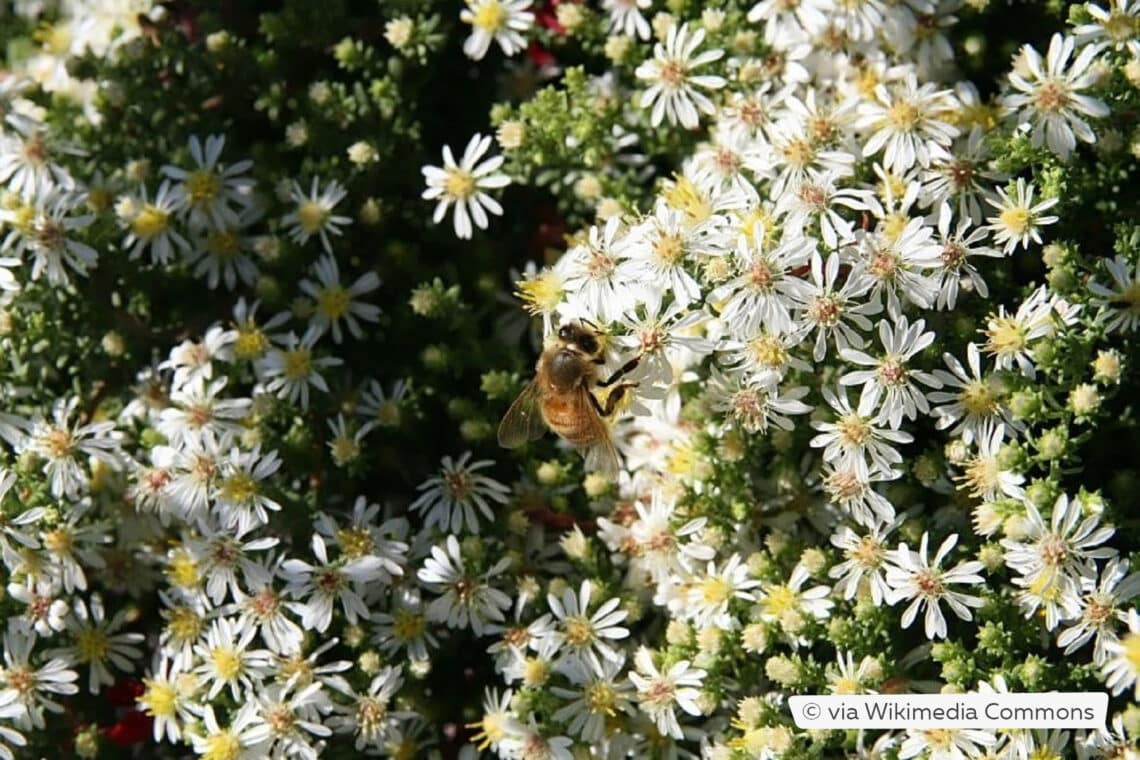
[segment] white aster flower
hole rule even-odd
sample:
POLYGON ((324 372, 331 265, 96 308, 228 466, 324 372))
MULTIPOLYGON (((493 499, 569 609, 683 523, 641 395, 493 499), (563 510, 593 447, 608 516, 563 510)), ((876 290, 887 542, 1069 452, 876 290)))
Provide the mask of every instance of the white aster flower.
POLYGON ((997 215, 989 217, 987 228, 994 233, 994 243, 1003 245, 1004 253, 1009 254, 1016 250, 1019 245, 1027 249, 1031 240, 1039 244, 1042 242, 1040 228, 1056 222, 1060 217, 1043 214, 1059 202, 1059 198, 1049 198, 1034 204, 1035 187, 1023 178, 1018 177, 1012 195, 1002 187, 996 187, 996 198, 987 198, 987 202, 997 210, 997 215))
POLYGON ((911 551, 904 542, 898 548, 888 552, 887 584, 892 588, 887 602, 893 605, 908 600, 912 600, 902 615, 902 628, 908 628, 913 622, 921 608, 925 607, 925 634, 928 639, 947 638, 947 623, 939 605, 944 601, 959 618, 967 621, 973 619, 970 609, 982 606, 982 598, 951 590, 951 584, 980 584, 984 579, 978 574, 983 568, 982 562, 970 561, 960 563, 952 569, 944 570, 939 566, 957 543, 958 535, 953 533, 940 546, 932 560, 928 559, 929 534, 924 532, 918 552, 911 551))
POLYGON ((1112 281, 1110 285, 1101 284, 1094 278, 1088 282, 1088 289, 1094 295, 1089 304, 1100 309, 1097 319, 1108 333, 1118 332, 1125 333, 1135 332, 1140 326, 1140 260, 1132 267, 1122 255, 1111 259, 1105 259, 1103 263, 1112 281))
MULTIPOLYGON (((423 199, 436 201, 432 222, 438 224, 446 214, 448 208, 454 204, 453 219, 455 234, 461 239, 470 239, 473 233, 472 220, 479 229, 486 229, 489 225, 488 212, 499 216, 503 214, 502 206, 485 191, 503 188, 510 184, 510 177, 498 171, 504 161, 504 156, 495 156, 480 162, 492 142, 492 137, 474 134, 468 143, 460 161, 456 161, 449 145, 443 147, 444 167, 425 166, 421 169, 428 187, 422 194, 423 199)), ((500 0, 485 0, 492 3, 500 0)))
POLYGON ((677 661, 664 671, 654 663, 652 651, 643 647, 635 653, 634 660, 637 670, 629 672, 629 678, 637 690, 638 707, 649 716, 662 734, 678 739, 685 738, 676 716, 677 707, 691 716, 698 716, 702 712, 699 705, 700 689, 706 676, 706 671, 692 667, 688 660, 677 661))
POLYGON ((87 604, 81 599, 75 599, 71 617, 67 621, 66 632, 70 640, 66 646, 48 651, 47 656, 89 666, 88 688, 91 694, 98 694, 103 686, 111 685, 116 681, 108 666, 108 662, 122 673, 134 672, 134 660, 141 658, 142 653, 136 646, 144 641, 144 634, 132 632, 120 633, 119 631, 127 621, 128 609, 124 607, 118 610, 110 620, 106 619, 104 605, 100 595, 91 595, 87 604))
POLYGON ((551 611, 557 620, 557 629, 549 635, 551 639, 559 642, 567 655, 582 657, 592 650, 606 660, 619 660, 622 656, 614 647, 612 643, 629 637, 629 629, 618 625, 627 618, 628 612, 621 608, 621 599, 614 597, 606 600, 590 615, 589 608, 595 586, 587 579, 582 584, 577 595, 572 588, 565 589, 560 597, 548 593, 547 601, 551 611))
POLYGON ((334 342, 339 343, 343 340, 341 322, 355 338, 361 339, 365 336, 359 321, 377 322, 381 311, 379 306, 363 302, 359 298, 377 289, 380 285, 380 279, 373 270, 360 275, 349 287, 342 286, 336 258, 330 254, 319 258, 313 265, 314 280, 306 278, 299 285, 300 289, 313 300, 315 308, 309 324, 323 334, 331 329, 334 342))
POLYGON ((643 108, 651 108, 650 121, 653 126, 659 126, 666 118, 671 125, 679 124, 688 129, 695 129, 699 123, 699 112, 710 114, 716 110, 714 104, 701 90, 716 90, 725 86, 725 80, 721 76, 693 74, 694 70, 720 59, 724 54, 724 50, 714 49, 695 54, 707 35, 703 29, 692 31, 686 25, 671 26, 663 43, 659 42, 654 45, 654 57, 641 64, 635 72, 638 79, 649 82, 648 89, 642 93, 638 104, 643 108))
POLYGON ((1009 76, 1014 92, 1004 96, 1001 101, 1007 114, 1015 117, 1021 127, 1031 131, 1031 141, 1034 146, 1045 145, 1062 159, 1066 161, 1076 146, 1076 139, 1090 144, 1097 138, 1090 126, 1082 117, 1102 118, 1110 114, 1106 103, 1082 93, 1094 85, 1097 76, 1091 69, 1099 51, 1096 45, 1085 45, 1070 66, 1069 62, 1076 45, 1076 38, 1067 35, 1053 34, 1045 61, 1031 45, 1024 46, 1021 53, 1024 73, 1016 66, 1009 76))
POLYGON ((879 410, 893 428, 899 428, 903 418, 914 420, 919 412, 928 413, 930 409, 925 392, 917 384, 939 389, 942 383, 932 374, 913 368, 910 364, 913 358, 932 344, 936 338, 934 332, 924 332, 926 322, 920 318, 912 326, 904 315, 893 325, 884 319, 879 325, 879 334, 884 352, 876 357, 855 349, 845 349, 839 353, 843 359, 856 365, 868 368, 849 372, 840 377, 839 383, 845 386, 862 385, 862 396, 872 396, 871 404, 876 407, 882 399, 879 410))
POLYGON ((322 189, 319 177, 314 176, 307 194, 299 183, 294 180, 289 191, 289 200, 296 205, 293 210, 280 220, 288 229, 290 239, 303 245, 314 235, 319 236, 325 253, 332 254, 332 245, 330 236, 339 236, 343 234, 342 228, 352 222, 350 217, 333 214, 334 208, 347 196, 347 191, 337 180, 330 180, 322 189))
POLYGON ((466 56, 478 61, 485 56, 492 42, 497 43, 504 54, 511 57, 525 48, 526 44, 525 32, 529 31, 535 16, 530 10, 532 4, 531 0, 465 0, 467 6, 460 14, 461 21, 472 26, 472 33, 464 42, 463 49, 466 56))
POLYGON ((504 611, 510 608, 512 602, 508 595, 491 584, 491 579, 505 571, 511 563, 510 557, 504 557, 486 571, 477 575, 468 571, 457 537, 449 534, 443 547, 437 545, 431 548, 431 554, 417 573, 417 578, 431 590, 441 595, 428 605, 427 616, 430 621, 445 623, 449 628, 470 628, 476 636, 482 636, 489 627, 488 623, 501 623, 504 619, 504 611))
POLYGON ((330 390, 320 370, 344 364, 342 359, 330 356, 315 356, 313 349, 320 336, 315 327, 310 327, 300 339, 292 331, 284 337, 284 347, 273 350, 258 363, 259 372, 268 392, 299 406, 305 411, 308 407, 311 387, 326 393, 330 390))
POLYGON ((643 40, 648 40, 651 35, 651 26, 641 12, 650 9, 653 0, 602 0, 602 9, 608 13, 608 31, 612 33, 619 33, 629 37, 637 37, 643 40))
POLYGON ((471 462, 471 452, 466 452, 456 460, 449 456, 442 458, 440 474, 424 481, 418 488, 421 493, 408 509, 423 514, 427 531, 437 525, 453 534, 461 534, 465 529, 477 535, 480 529, 479 514, 492 523, 495 519, 493 504, 506 504, 510 494, 510 488, 477 471, 495 465, 490 459, 471 462))

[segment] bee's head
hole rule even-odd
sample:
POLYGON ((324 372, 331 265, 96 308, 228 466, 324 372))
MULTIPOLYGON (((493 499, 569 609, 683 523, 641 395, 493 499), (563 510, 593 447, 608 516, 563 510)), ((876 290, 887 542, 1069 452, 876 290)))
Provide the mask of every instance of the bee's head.
POLYGON ((561 343, 575 348, 585 355, 591 357, 597 355, 602 347, 599 331, 580 321, 573 321, 563 324, 558 331, 558 338, 561 343))

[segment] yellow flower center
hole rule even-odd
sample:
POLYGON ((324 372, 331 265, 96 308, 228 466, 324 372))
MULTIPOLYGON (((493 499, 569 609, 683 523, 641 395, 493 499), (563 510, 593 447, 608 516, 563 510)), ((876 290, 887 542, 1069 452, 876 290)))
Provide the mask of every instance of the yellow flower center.
POLYGON ((584 616, 568 617, 565 622, 566 630, 566 642, 575 647, 581 647, 593 641, 594 637, 594 631, 591 622, 584 616))
POLYGON ((754 338, 749 344, 749 354, 761 367, 775 369, 783 367, 787 361, 787 352, 785 346, 778 337, 770 335, 764 335, 754 338))
POLYGON ((546 314, 552 313, 561 303, 565 292, 561 277, 551 269, 531 279, 518 281, 516 285, 516 295, 522 300, 527 311, 533 315, 546 314))
POLYGON ((1111 299, 1113 303, 1119 304, 1128 311, 1133 314, 1140 314, 1140 281, 1133 281, 1119 293, 1114 295, 1111 299))
POLYGON ((311 234, 318 232, 325 224, 329 215, 329 211, 316 201, 310 200, 304 202, 298 207, 297 212, 298 219, 304 232, 311 234))
POLYGON ((855 414, 851 414, 840 419, 837 423, 837 432, 845 445, 859 447, 863 446, 871 436, 871 428, 864 419, 855 414))
POLYGON ((148 241, 162 234, 168 227, 169 216, 167 212, 151 204, 147 204, 134 218, 131 223, 131 229, 134 235, 141 240, 148 241))
POLYGON ((1028 342, 1026 331, 1020 324, 1010 318, 1005 317, 992 319, 986 331, 987 339, 986 347, 988 352, 1000 355, 1012 355, 1024 350, 1028 342))
POLYGON ((472 22, 474 27, 493 33, 501 29, 505 24, 507 17, 507 11, 498 0, 487 0, 473 13, 472 22))
POLYGON ((712 213, 712 208, 708 198, 692 181, 685 177, 677 177, 673 183, 664 191, 663 196, 669 207, 682 212, 690 223, 695 223, 707 219, 712 213))
POLYGON ((42 537, 44 546, 51 554, 58 556, 65 556, 70 554, 74 543, 74 539, 71 533, 64 528, 57 528, 57 529, 44 533, 42 537))
POLYGON ((222 187, 221 178, 213 172, 205 169, 199 169, 189 174, 185 181, 185 189, 192 206, 199 208, 207 205, 214 200, 219 197, 222 187))
POLYGON ((797 610, 799 601, 797 593, 785 585, 777 585, 768 591, 762 603, 765 613, 777 618, 783 617, 786 613, 797 610))
POLYGON ((170 559, 166 572, 172 583, 182 588, 195 588, 199 583, 200 577, 198 571, 198 563, 190 553, 184 550, 177 550, 170 559))
POLYGON ((1061 110, 1068 104, 1070 99, 1066 86, 1059 82, 1051 80, 1043 83, 1038 87, 1035 93, 1035 100, 1038 109, 1045 112, 1056 112, 1061 110))
POLYGON ((346 558, 353 559, 361 557, 371 553, 374 547, 374 542, 370 533, 366 528, 354 527, 337 531, 337 539, 343 554, 346 558))
POLYGON ((714 605, 721 604, 727 601, 731 593, 731 588, 726 580, 718 576, 710 576, 702 581, 699 587, 702 599, 705 604, 714 605))
POLYGON ((347 314, 351 303, 351 296, 346 289, 338 285, 334 285, 319 291, 317 298, 317 309, 320 314, 331 320, 338 320, 347 314))
POLYGON ((912 131, 919 123, 921 119, 921 111, 913 102, 902 100, 893 104, 889 109, 886 117, 889 124, 898 130, 903 131, 912 131))
POLYGON ((207 738, 204 743, 205 750, 202 755, 202 760, 236 760, 242 755, 242 749, 240 741, 230 730, 226 729, 207 738))
POLYGON ((410 610, 400 609, 393 614, 393 636, 400 641, 407 642, 418 639, 426 628, 426 620, 423 615, 410 610))
POLYGON ((235 353, 239 359, 251 360, 262 356, 269 346, 269 340, 262 331, 255 326, 251 326, 239 330, 234 346, 235 353))
POLYGON ((219 678, 225 681, 230 681, 237 677, 241 671, 242 665, 240 656, 234 649, 222 646, 211 650, 210 655, 213 667, 219 678))
POLYGON ((1123 656, 1133 672, 1140 672, 1140 634, 1130 633, 1124 637, 1122 641, 1123 651, 1123 656))
POLYGON ((964 408, 971 414, 981 416, 987 416, 993 414, 997 407, 997 403, 991 388, 987 382, 980 380, 972 380, 961 390, 960 400, 964 408))
POLYGON ((995 457, 978 456, 973 458, 967 463, 964 474, 961 478, 969 488, 971 495, 977 497, 997 489, 1000 484, 1000 467, 995 457))
POLYGON ((302 380, 308 378, 312 369, 311 352, 305 348, 297 348, 283 352, 284 366, 284 373, 287 378, 291 380, 302 380))
POLYGON ((1030 225, 1031 216, 1028 209, 1021 207, 1014 207, 1003 210, 999 216, 1000 223, 1015 236, 1019 236, 1025 233, 1030 225))
POLYGON ((220 231, 212 231, 208 234, 205 245, 208 252, 218 258, 229 259, 235 258, 240 252, 240 238, 234 231, 228 230, 220 231))
POLYGON ((196 640, 203 629, 203 620, 192 608, 183 606, 169 610, 167 628, 175 642, 188 642, 196 640))
POLYGON ((176 714, 177 700, 177 693, 173 685, 148 679, 144 679, 146 690, 143 695, 138 698, 138 703, 143 706, 147 714, 153 717, 172 717, 176 714))
POLYGON ((669 266, 675 265, 681 261, 685 254, 684 245, 681 236, 676 234, 663 233, 658 236, 653 248, 653 252, 659 263, 669 266))
POLYGON ((101 662, 106 658, 110 648, 109 640, 104 632, 96 628, 84 628, 76 635, 75 644, 75 650, 80 661, 88 663, 101 662))
POLYGON ((591 712, 611 716, 617 713, 616 701, 617 694, 610 684, 603 682, 597 682, 589 686, 584 690, 583 699, 591 712))
POLYGON ((259 492, 256 480, 248 473, 244 471, 238 471, 224 478, 221 484, 221 496, 227 503, 244 505, 252 503, 259 492))
POLYGON ((474 194, 476 187, 476 181, 470 172, 457 167, 448 170, 444 185, 444 191, 453 201, 464 201, 474 194))

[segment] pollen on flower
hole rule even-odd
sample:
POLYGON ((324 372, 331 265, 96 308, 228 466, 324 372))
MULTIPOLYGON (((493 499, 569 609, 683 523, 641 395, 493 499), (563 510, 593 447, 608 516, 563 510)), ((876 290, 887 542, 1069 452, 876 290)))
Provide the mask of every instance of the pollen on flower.
POLYGON ((131 230, 140 240, 150 240, 165 232, 169 224, 169 214, 156 206, 147 204, 136 214, 131 222, 131 230))

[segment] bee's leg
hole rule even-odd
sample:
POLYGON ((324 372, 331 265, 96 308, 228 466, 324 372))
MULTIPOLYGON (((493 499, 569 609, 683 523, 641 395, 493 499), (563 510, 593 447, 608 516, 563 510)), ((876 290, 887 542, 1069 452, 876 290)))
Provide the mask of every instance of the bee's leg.
MULTIPOLYGON (((594 394, 587 390, 586 392, 591 404, 599 415, 606 416, 603 407, 594 394)), ((607 406, 608 404, 608 398, 607 400, 607 406)))
POLYGON ((612 415, 621 401, 629 390, 637 387, 636 383, 624 383, 614 388, 608 395, 605 402, 604 407, 599 410, 603 416, 608 417, 612 415))
POLYGON ((636 368, 641 360, 641 356, 637 355, 617 370, 605 381, 598 381, 597 384, 600 387, 608 387, 636 368))

